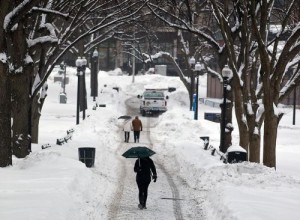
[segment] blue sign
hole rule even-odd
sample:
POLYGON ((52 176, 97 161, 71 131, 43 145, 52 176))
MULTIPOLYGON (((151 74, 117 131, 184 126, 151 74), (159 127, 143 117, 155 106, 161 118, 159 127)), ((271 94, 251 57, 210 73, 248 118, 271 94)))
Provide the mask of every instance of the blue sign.
POLYGON ((193 94, 193 99, 192 106, 192 110, 195 111, 196 109, 196 104, 197 100, 195 99, 197 99, 196 94, 193 94))

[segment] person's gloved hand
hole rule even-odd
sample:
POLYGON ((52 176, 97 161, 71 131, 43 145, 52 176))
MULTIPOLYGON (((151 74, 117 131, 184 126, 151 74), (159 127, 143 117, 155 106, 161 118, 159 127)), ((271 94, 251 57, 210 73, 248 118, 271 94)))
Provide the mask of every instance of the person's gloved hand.
POLYGON ((152 177, 154 182, 156 182, 157 178, 156 174, 155 176, 154 174, 153 177, 152 177))

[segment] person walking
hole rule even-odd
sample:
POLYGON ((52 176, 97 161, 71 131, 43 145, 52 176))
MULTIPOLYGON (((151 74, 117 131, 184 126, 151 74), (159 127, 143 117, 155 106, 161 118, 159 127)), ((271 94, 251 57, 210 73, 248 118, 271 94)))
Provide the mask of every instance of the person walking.
POLYGON ((125 137, 125 142, 129 143, 127 142, 129 142, 130 134, 131 130, 132 132, 132 125, 131 120, 126 120, 124 124, 123 129, 125 137))
POLYGON ((139 142, 140 132, 141 130, 142 132, 142 123, 140 119, 139 119, 137 115, 133 121, 132 120, 132 125, 134 133, 134 140, 135 144, 137 142, 139 142))
POLYGON ((138 207, 141 209, 147 209, 146 207, 146 203, 148 195, 148 188, 151 181, 151 175, 153 180, 155 183, 157 179, 157 175, 155 166, 153 162, 149 157, 144 157, 146 158, 140 158, 136 160, 134 168, 134 172, 136 172, 136 181, 138 186, 139 192, 139 203, 138 207))

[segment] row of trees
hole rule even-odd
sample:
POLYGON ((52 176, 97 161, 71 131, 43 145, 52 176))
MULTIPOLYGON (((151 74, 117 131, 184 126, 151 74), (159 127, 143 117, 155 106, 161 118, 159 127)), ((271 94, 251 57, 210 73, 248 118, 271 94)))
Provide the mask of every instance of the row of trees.
POLYGON ((47 95, 47 79, 55 65, 61 62, 62 58, 68 51, 72 51, 78 55, 83 56, 103 41, 115 34, 115 30, 122 25, 130 21, 133 16, 140 11, 145 3, 139 1, 85 0, 17 0, 12 2, 1 0, 0 5, 0 99, 0 167, 4 167, 12 164, 12 154, 21 159, 30 153, 32 141, 37 143, 39 118, 41 113, 44 101, 47 95))
MULTIPOLYGON (((280 101, 299 85, 300 77, 299 71, 300 63, 300 4, 298 0, 287 0, 283 1, 267 0, 252 1, 244 0, 227 0, 223 1, 211 0, 187 0, 181 1, 171 0, 160 2, 150 0, 147 4, 150 10, 165 24, 178 30, 189 32, 197 37, 198 43, 197 47, 189 48, 189 52, 196 52, 195 56, 205 64, 208 73, 220 75, 213 70, 208 62, 210 57, 215 57, 220 71, 227 63, 233 72, 233 77, 231 81, 231 89, 235 113, 237 119, 240 139, 239 144, 246 149, 252 162, 260 162, 260 149, 261 137, 263 141, 263 163, 270 167, 276 167, 276 142, 278 125, 283 114, 279 107, 280 101), (260 132, 263 125, 263 136, 260 132), (272 30, 273 26, 278 29, 272 30)), ((231 123, 227 120, 226 147, 231 145, 231 123)))

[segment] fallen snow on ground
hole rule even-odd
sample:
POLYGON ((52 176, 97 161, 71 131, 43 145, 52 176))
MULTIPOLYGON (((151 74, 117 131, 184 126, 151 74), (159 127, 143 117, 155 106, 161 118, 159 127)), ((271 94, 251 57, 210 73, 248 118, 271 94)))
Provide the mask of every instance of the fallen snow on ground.
MULTIPOLYGON (((108 219, 108 211, 118 184, 119 169, 118 164, 120 156, 115 153, 118 147, 123 140, 120 135, 120 127, 122 123, 116 118, 126 113, 125 100, 142 93, 145 86, 163 83, 178 90, 169 94, 168 111, 159 117, 155 128, 151 129, 151 136, 153 143, 153 150, 157 152, 152 159, 162 161, 172 175, 180 177, 190 188, 190 198, 182 198, 186 200, 192 199, 198 203, 198 207, 191 207, 192 211, 198 209, 203 209, 207 219, 211 220, 228 219, 264 220, 299 219, 300 195, 300 147, 297 141, 300 129, 300 121, 298 116, 295 127, 292 124, 292 111, 288 109, 280 124, 278 134, 277 159, 277 171, 259 164, 248 163, 232 164, 223 164, 218 155, 211 156, 211 150, 204 150, 200 136, 210 136, 210 145, 218 147, 220 135, 219 124, 202 119, 205 112, 219 112, 219 108, 214 108, 199 104, 199 121, 193 120, 193 112, 189 112, 188 95, 186 89, 177 77, 169 77, 154 75, 135 76, 134 84, 131 76, 122 76, 119 70, 115 72, 99 71, 99 96, 97 100, 98 104, 106 104, 106 107, 98 107, 97 110, 92 110, 93 103, 89 87, 89 71, 86 75, 88 100, 87 118, 83 121, 80 117, 80 125, 75 125, 77 81, 76 70, 68 67, 67 71, 71 82, 66 86, 67 98, 67 104, 59 104, 59 93, 62 87, 58 82, 54 83, 52 76, 48 79, 49 88, 48 95, 42 112, 39 143, 33 145, 33 152, 24 159, 13 158, 13 166, 0 169, 0 219, 9 220, 27 219, 38 220, 93 219, 97 220, 108 219), (78 159, 78 147, 96 147, 95 168, 87 168, 78 159), (60 146, 55 144, 57 139, 66 136, 66 131, 71 128, 75 130, 71 140, 60 146), (50 143, 50 148, 42 150, 40 145, 50 143), (118 93, 113 87, 119 87, 118 93)), ((200 97, 205 97, 206 77, 200 77, 200 97)), ((150 189, 149 196, 155 197, 160 183, 158 178, 155 187, 150 189)), ((233 133, 233 143, 237 145, 238 139, 237 126, 235 122, 235 129, 233 133)), ((152 211, 144 211, 143 219, 153 219, 152 211)), ((136 208, 137 201, 132 201, 132 206, 136 208)), ((160 193, 165 190, 162 186, 160 193)))

